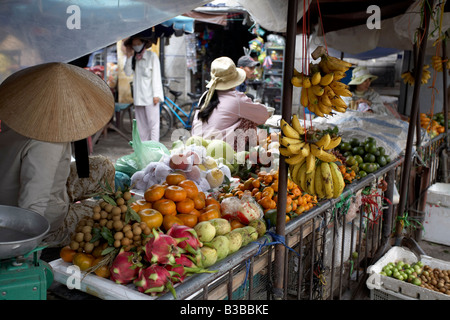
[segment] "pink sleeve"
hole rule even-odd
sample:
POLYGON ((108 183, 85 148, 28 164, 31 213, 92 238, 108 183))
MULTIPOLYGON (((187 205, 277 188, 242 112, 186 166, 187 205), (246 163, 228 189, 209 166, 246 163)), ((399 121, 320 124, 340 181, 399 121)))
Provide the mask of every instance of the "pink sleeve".
POLYGON ((239 117, 248 119, 258 124, 264 124, 269 117, 270 117, 269 113, 264 105, 259 103, 255 103, 244 93, 236 91, 237 96, 238 104, 236 104, 236 112, 239 116, 239 117))

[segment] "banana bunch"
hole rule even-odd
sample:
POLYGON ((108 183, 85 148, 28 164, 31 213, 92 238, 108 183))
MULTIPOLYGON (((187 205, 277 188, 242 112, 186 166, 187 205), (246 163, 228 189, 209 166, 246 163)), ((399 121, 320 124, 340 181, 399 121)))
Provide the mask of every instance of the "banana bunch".
POLYGON ((306 132, 305 128, 302 127, 296 114, 294 114, 292 118, 292 126, 283 119, 281 119, 280 127, 283 134, 280 139, 280 154, 284 156, 287 164, 292 165, 304 162, 308 164, 308 172, 313 167, 317 159, 327 162, 333 162, 337 160, 336 156, 328 151, 333 149, 339 145, 341 141, 341 136, 333 137, 328 133, 324 134, 317 142, 309 142, 305 141, 304 136, 306 132))
POLYGON ((433 69, 437 71, 438 72, 442 72, 443 70, 443 64, 442 59, 441 57, 436 55, 437 56, 432 56, 431 59, 433 69))
POLYGON ((308 166, 308 162, 299 163, 292 166, 290 172, 291 180, 299 186, 305 192, 311 195, 316 195, 320 200, 325 198, 329 199, 339 197, 344 190, 345 184, 343 176, 336 163, 330 162, 319 161, 310 168, 308 166))
MULTIPOLYGON (((413 86, 415 82, 415 79, 413 75, 413 71, 407 71, 401 74, 401 78, 403 79, 404 83, 409 85, 413 86)), ((421 80, 421 84, 426 84, 431 77, 431 72, 428 70, 430 66, 428 65, 424 65, 423 68, 421 80)))
POLYGON ((318 116, 323 117, 326 115, 331 115, 333 110, 345 113, 347 106, 341 96, 345 96, 349 97, 353 94, 348 90, 348 86, 340 82, 346 75, 346 71, 350 68, 351 63, 323 54, 321 60, 318 64, 310 63, 310 74, 308 75, 301 73, 294 68, 294 75, 290 82, 295 86, 302 88, 300 100, 302 105, 318 116))

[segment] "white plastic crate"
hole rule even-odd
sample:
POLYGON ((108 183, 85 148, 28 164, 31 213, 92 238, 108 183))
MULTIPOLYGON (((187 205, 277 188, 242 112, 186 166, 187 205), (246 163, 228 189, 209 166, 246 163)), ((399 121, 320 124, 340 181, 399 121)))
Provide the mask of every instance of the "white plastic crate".
MULTIPOLYGON (((433 300, 450 300, 450 296, 442 293, 437 292, 390 277, 379 274, 384 266, 391 262, 395 263, 401 261, 410 264, 417 262, 419 260, 417 256, 408 249, 396 246, 392 248, 381 258, 373 265, 369 267, 367 271, 369 276, 366 282, 367 287, 371 290, 371 299, 374 300, 433 300)), ((446 270, 450 270, 450 262, 432 258, 426 255, 421 255, 420 259, 424 264, 433 268, 437 268, 446 270)))
POLYGON ((425 240, 445 245, 450 246, 450 238, 448 235, 448 231, 450 228, 450 183, 435 183, 427 190, 427 197, 424 221, 424 227, 422 237, 425 240))

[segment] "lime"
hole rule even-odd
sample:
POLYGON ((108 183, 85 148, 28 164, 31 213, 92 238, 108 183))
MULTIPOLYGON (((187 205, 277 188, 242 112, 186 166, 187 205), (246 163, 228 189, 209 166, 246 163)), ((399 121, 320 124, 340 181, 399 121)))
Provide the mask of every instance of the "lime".
POLYGON ((349 142, 344 142, 340 144, 340 149, 343 151, 350 151, 352 148, 349 142))
POLYGON ((357 163, 355 158, 352 156, 348 156, 346 159, 346 164, 350 166, 352 166, 356 164, 357 163))
POLYGON ((369 142, 365 144, 364 148, 365 152, 369 153, 373 153, 372 154, 376 152, 377 150, 376 144, 372 142, 369 142))
POLYGON ((359 168, 358 164, 354 164, 356 165, 351 166, 351 169, 357 173, 359 172, 359 168))
POLYGON ((343 154, 344 157, 352 156, 353 155, 351 151, 345 151, 343 154))
POLYGON ((380 166, 385 166, 387 164, 386 157, 382 155, 378 157, 377 158, 376 160, 377 162, 380 166))
POLYGON ((367 172, 370 173, 375 172, 377 169, 376 165, 373 163, 369 163, 369 165, 367 167, 367 172))
POLYGON ((365 139, 365 143, 374 143, 376 146, 376 139, 372 137, 368 137, 365 139))
POLYGON ((380 147, 377 148, 378 152, 379 150, 380 156, 384 156, 385 154, 385 149, 384 148, 380 146, 380 147))
POLYGON ((364 162, 365 162, 368 163, 366 162, 372 163, 376 161, 376 159, 375 155, 371 154, 372 153, 368 153, 364 155, 364 162))
POLYGON ((362 179, 363 178, 367 176, 367 172, 362 170, 359 171, 359 175, 362 179))
POLYGON ((386 163, 390 163, 391 161, 390 157, 387 155, 384 156, 386 160, 386 163))
POLYGON ((360 155, 360 156, 364 155, 365 152, 363 147, 359 146, 358 147, 354 147, 352 150, 352 153, 355 155, 360 155))
POLYGON ((350 140, 350 144, 352 147, 359 146, 359 142, 360 143, 358 139, 357 138, 353 138, 350 140))
POLYGON ((359 155, 355 155, 354 157, 358 164, 360 164, 364 162, 362 157, 359 155))

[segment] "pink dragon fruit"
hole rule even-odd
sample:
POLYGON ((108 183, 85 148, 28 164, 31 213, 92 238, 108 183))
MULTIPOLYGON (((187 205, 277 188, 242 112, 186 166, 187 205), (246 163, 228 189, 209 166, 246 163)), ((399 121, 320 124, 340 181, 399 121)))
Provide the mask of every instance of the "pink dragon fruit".
POLYGON ((170 264, 165 266, 167 270, 175 272, 174 279, 179 282, 184 281, 185 277, 192 274, 201 273, 212 273, 217 271, 211 271, 198 267, 193 261, 194 258, 184 254, 181 254, 180 257, 175 258, 175 264, 170 264))
POLYGON ((150 263, 155 263, 166 264, 175 262, 175 257, 177 257, 184 251, 176 245, 179 243, 171 236, 155 230, 157 229, 153 229, 153 236, 146 244, 144 248, 145 255, 147 259, 150 263))
POLYGON ((178 247, 179 247, 193 254, 197 254, 202 244, 198 239, 196 231, 192 228, 184 225, 175 224, 167 231, 167 235, 173 236, 178 243, 178 247))
POLYGON ((176 293, 173 287, 172 282, 175 272, 167 270, 164 266, 153 264, 146 268, 141 269, 137 278, 133 282, 137 287, 139 292, 152 295, 152 296, 169 291, 170 291, 176 299, 176 293))
POLYGON ((138 256, 136 253, 129 251, 124 251, 122 248, 115 258, 110 268, 110 279, 119 284, 127 284, 132 282, 137 276, 141 267, 138 256))

